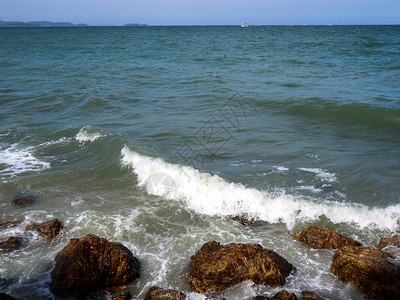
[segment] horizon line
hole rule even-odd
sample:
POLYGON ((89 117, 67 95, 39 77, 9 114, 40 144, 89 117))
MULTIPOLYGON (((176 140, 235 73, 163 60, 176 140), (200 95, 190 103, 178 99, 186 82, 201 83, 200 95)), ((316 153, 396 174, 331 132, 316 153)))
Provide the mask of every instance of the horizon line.
MULTIPOLYGON (((74 23, 67 21, 6 21, 0 20, 0 22, 11 23, 6 25, 11 25, 15 22, 16 26, 19 23, 40 22, 63 23, 70 23, 74 26, 47 26, 35 27, 37 28, 60 27, 180 27, 178 26, 185 27, 218 26, 240 26, 242 23, 232 24, 157 24, 135 23, 127 23, 122 25, 108 24, 89 24, 80 22, 78 23, 74 23), (129 25, 131 24, 139 24, 137 25, 129 25), (83 25, 85 26, 78 26, 83 25)), ((354 24, 255 24, 247 23, 249 27, 272 26, 399 26, 400 23, 376 23, 354 24)))

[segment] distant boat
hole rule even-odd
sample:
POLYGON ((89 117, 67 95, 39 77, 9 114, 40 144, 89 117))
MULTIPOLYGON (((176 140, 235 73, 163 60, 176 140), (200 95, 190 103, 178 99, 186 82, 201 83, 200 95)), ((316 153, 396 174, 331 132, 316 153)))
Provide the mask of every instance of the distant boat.
POLYGON ((248 23, 242 23, 241 26, 243 28, 247 28, 248 27, 248 23))

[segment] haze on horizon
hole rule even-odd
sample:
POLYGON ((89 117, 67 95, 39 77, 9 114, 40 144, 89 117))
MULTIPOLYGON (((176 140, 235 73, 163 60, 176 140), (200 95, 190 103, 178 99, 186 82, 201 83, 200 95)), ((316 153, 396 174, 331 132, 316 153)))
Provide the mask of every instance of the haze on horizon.
POLYGON ((348 24, 400 24, 400 0, 246 0, 205 0, 201 1, 189 0, 149 0, 145 1, 129 0, 35 0, 0 0, 0 20, 7 21, 63 21, 93 25, 122 25, 128 23, 145 23, 151 25, 233 25, 245 22, 255 25, 261 24, 265 25, 314 24, 326 25, 331 24, 337 25, 348 24))

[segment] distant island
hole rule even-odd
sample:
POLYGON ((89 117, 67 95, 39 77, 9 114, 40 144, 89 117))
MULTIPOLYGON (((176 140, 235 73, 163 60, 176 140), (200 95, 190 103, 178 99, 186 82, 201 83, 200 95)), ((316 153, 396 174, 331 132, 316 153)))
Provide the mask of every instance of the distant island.
MULTIPOLYGON (((1 21, 0 19, 0 27, 86 27, 91 25, 83 24, 76 24, 69 22, 60 22, 38 21, 31 21, 27 22, 17 21, 1 21)), ((147 24, 133 23, 129 23, 124 25, 122 26, 148 26, 147 24)))
POLYGON ((39 21, 32 21, 28 22, 14 21, 1 21, 0 19, 0 27, 85 27, 89 25, 85 24, 76 24, 68 22, 59 22, 39 21))
POLYGON ((149 26, 146 24, 133 23, 129 23, 124 25, 122 26, 149 26))

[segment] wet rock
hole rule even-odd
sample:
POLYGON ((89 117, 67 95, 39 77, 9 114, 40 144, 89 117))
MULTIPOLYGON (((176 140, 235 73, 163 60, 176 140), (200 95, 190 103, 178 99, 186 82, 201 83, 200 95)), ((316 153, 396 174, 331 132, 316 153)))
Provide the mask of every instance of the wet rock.
POLYGON ((389 237, 391 238, 385 237, 381 238, 378 247, 378 249, 382 250, 384 248, 388 246, 394 246, 398 248, 400 248, 400 235, 396 235, 392 237, 389 237))
POLYGON ((400 265, 396 264, 391 261, 391 255, 387 253, 371 247, 354 247, 350 246, 341 248, 334 254, 331 267, 331 272, 338 277, 344 282, 350 282, 359 287, 364 294, 371 298, 390 299, 400 299, 400 265))
POLYGON ((131 295, 127 290, 127 286, 123 285, 121 286, 112 287, 105 289, 103 289, 97 292, 93 293, 83 299, 87 300, 129 300, 133 297, 131 295))
POLYGON ((233 220, 243 225, 243 226, 254 227, 260 226, 271 225, 271 224, 265 221, 257 220, 250 218, 244 215, 240 216, 238 216, 232 217, 232 221, 233 220))
POLYGON ((17 300, 13 297, 9 296, 9 295, 4 293, 0 293, 0 300, 17 300))
POLYGON ((390 238, 386 237, 381 238, 378 247, 379 249, 388 253, 389 253, 394 256, 399 257, 400 255, 400 238, 399 234, 394 236, 390 238))
POLYGON ((12 204, 18 206, 25 206, 30 205, 37 201, 38 199, 38 197, 32 194, 26 193, 20 193, 12 200, 12 204))
POLYGON ((297 298, 295 294, 294 293, 290 293, 285 290, 283 290, 279 292, 273 297, 270 299, 277 300, 297 300, 297 298))
POLYGON ((294 293, 290 293, 285 290, 283 290, 275 294, 272 298, 261 296, 257 296, 251 299, 254 300, 292 300, 297 300, 297 298, 295 294, 294 293))
POLYGON ((175 290, 169 289, 162 289, 158 287, 151 287, 147 293, 144 300, 183 300, 187 299, 185 294, 175 290))
POLYGON ((302 300, 325 300, 322 297, 317 294, 313 292, 305 291, 303 291, 302 294, 302 300))
POLYGON ((24 221, 21 220, 17 220, 15 221, 4 221, 0 222, 0 228, 5 227, 15 227, 19 225, 24 221))
POLYGON ((1 242, 0 243, 0 249, 8 251, 15 250, 19 249, 21 245, 21 240, 23 240, 19 237, 11 237, 6 240, 7 241, 1 242))
POLYGON ((132 252, 120 243, 110 243, 106 239, 90 234, 78 239, 72 239, 65 248, 60 251, 55 259, 55 266, 51 273, 51 290, 54 294, 63 295, 73 295, 78 296, 85 295, 93 291, 127 284, 139 277, 140 261, 133 256, 132 252))
POLYGON ((339 249, 345 246, 361 246, 361 244, 332 230, 322 226, 314 225, 302 230, 300 230, 293 234, 293 237, 315 249, 323 249, 330 250, 339 249))
POLYGON ((28 231, 37 231, 39 235, 45 239, 47 241, 49 241, 55 237, 59 234, 63 227, 62 223, 57 219, 54 219, 49 221, 41 223, 35 223, 27 225, 25 230, 28 231))
POLYGON ((222 290, 246 280, 250 280, 257 284, 276 286, 282 286, 285 282, 286 277, 292 272, 293 266, 282 257, 273 251, 265 248, 257 244, 233 244, 221 245, 218 242, 212 241, 203 245, 199 251, 191 258, 188 280, 191 285, 196 292, 202 293, 209 291, 213 292, 222 290))

